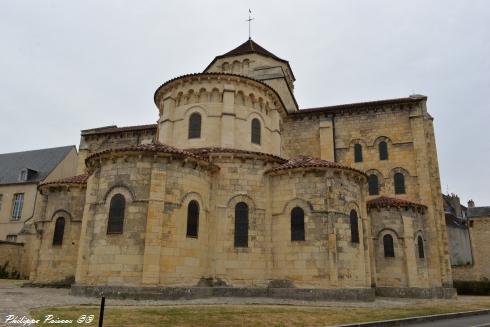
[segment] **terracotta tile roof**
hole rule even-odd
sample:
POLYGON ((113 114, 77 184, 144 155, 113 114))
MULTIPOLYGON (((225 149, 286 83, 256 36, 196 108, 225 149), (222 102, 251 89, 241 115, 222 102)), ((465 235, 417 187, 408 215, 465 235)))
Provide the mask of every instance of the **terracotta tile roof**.
POLYGON ((86 184, 89 176, 89 174, 80 174, 82 175, 78 175, 65 178, 51 181, 40 184, 39 186, 43 186, 56 184, 57 185, 61 184, 70 185, 77 184, 81 185, 86 184))
POLYGON ((294 81, 295 78, 291 68, 288 61, 281 58, 272 53, 261 46, 251 39, 248 40, 241 44, 237 47, 221 55, 215 57, 215 59, 206 67, 204 71, 206 71, 217 59, 228 57, 255 53, 283 62, 287 64, 290 71, 294 81))
POLYGON ((109 149, 98 152, 91 155, 86 158, 86 163, 96 157, 106 154, 110 153, 125 152, 143 152, 166 153, 176 155, 176 156, 192 158, 196 160, 204 161, 211 164, 205 157, 195 154, 191 152, 179 149, 165 144, 157 143, 150 144, 144 144, 124 147, 109 149))
POLYGON ((404 208, 409 207, 422 208, 426 209, 427 207, 426 206, 422 204, 401 199, 388 197, 384 196, 380 196, 380 197, 367 201, 367 204, 368 208, 389 207, 395 207, 399 208, 402 207, 404 208))
POLYGON ((156 130, 157 126, 157 124, 148 124, 146 125, 138 125, 132 126, 118 127, 115 125, 107 126, 98 128, 82 130, 81 132, 82 136, 89 135, 111 134, 115 133, 126 132, 138 131, 147 130, 156 130))
POLYGON ((372 108, 379 107, 385 105, 415 104, 423 100, 427 100, 427 97, 422 95, 413 95, 408 97, 402 98, 398 98, 381 100, 364 102, 337 105, 303 109, 299 110, 290 114, 294 116, 316 113, 334 113, 358 109, 372 108))
POLYGON ((307 156, 299 156, 289 160, 285 163, 266 172, 275 172, 292 169, 299 168, 332 168, 345 169, 349 170, 365 175, 365 173, 359 170, 333 162, 307 156))
POLYGON ((210 153, 226 153, 245 154, 261 156, 267 157, 279 162, 283 163, 287 161, 286 159, 270 154, 259 152, 228 148, 214 147, 206 147, 202 148, 190 148, 185 150, 196 154, 200 156, 208 158, 210 153))

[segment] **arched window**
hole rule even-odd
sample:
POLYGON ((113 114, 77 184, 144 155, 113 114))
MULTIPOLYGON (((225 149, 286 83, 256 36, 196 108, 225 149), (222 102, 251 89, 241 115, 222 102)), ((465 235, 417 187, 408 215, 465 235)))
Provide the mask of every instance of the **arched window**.
POLYGON ((187 210, 187 231, 186 236, 189 237, 197 238, 198 236, 199 213, 199 205, 197 201, 193 200, 189 202, 187 210))
POLYGON ((125 197, 121 194, 117 194, 112 197, 110 204, 107 232, 109 234, 115 234, 123 232, 123 228, 125 208, 125 197))
POLYGON ((236 247, 248 247, 248 235, 249 221, 248 216, 249 212, 247 203, 241 202, 235 206, 235 222, 234 245, 236 247))
POLYGON ((405 192, 405 184, 404 175, 401 173, 396 173, 394 176, 394 182, 395 194, 404 194, 405 192))
POLYGON ((418 250, 418 255, 420 259, 425 258, 424 247, 424 245, 423 240, 421 236, 418 236, 417 240, 418 250))
POLYGON ((361 144, 355 144, 354 147, 354 161, 357 162, 362 162, 363 160, 362 152, 362 148, 361 144))
POLYGON ((382 160, 388 160, 388 147, 386 142, 384 141, 383 141, 379 143, 379 159, 382 160))
POLYGON ((255 144, 261 144, 261 125, 259 120, 260 119, 254 118, 251 123, 251 142, 255 144))
POLYGON ((292 209, 291 214, 291 240, 294 241, 304 241, 305 239, 304 217, 304 213, 303 209, 299 207, 296 207, 292 209))
POLYGON ((64 233, 65 221, 64 217, 60 217, 56 220, 52 244, 55 245, 62 245, 64 233))
POLYGON ((394 249, 394 245, 393 238, 390 234, 386 234, 383 238, 384 252, 384 256, 387 257, 395 257, 394 249))
POLYGON ((195 112, 190 116, 189 121, 188 139, 196 138, 200 138, 201 136, 201 116, 199 113, 195 112))
POLYGON ((350 215, 350 220, 351 238, 351 242, 354 243, 359 243, 359 235, 358 218, 357 213, 355 210, 351 210, 350 215))
POLYGON ((379 186, 378 179, 377 175, 373 174, 372 174, 368 176, 368 183, 369 195, 378 195, 379 193, 379 186))

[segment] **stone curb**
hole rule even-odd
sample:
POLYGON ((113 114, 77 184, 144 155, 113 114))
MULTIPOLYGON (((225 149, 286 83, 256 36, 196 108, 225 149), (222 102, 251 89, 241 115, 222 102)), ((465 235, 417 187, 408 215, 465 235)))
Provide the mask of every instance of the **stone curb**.
POLYGON ((442 314, 423 316, 414 317, 399 319, 376 321, 363 323, 359 323, 340 325, 330 326, 333 327, 377 327, 398 326, 405 325, 413 323, 417 323, 435 321, 447 319, 451 319, 472 316, 482 315, 486 314, 490 314, 490 309, 482 309, 484 310, 479 310, 460 312, 454 313, 442 314))

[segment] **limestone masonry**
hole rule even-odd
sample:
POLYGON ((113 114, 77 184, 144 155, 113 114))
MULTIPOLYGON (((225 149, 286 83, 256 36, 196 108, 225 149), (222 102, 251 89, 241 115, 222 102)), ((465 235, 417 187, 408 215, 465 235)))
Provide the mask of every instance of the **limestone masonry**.
POLYGON ((33 243, 39 255, 34 255, 30 280, 35 283, 51 283, 74 279, 73 292, 79 294, 123 294, 138 297, 145 292, 153 296, 259 295, 299 298, 372 299, 374 295, 441 297, 454 296, 432 116, 426 109, 427 96, 418 95, 402 98, 300 110, 294 96, 294 75, 288 62, 267 51, 251 39, 237 48, 214 59, 202 73, 185 75, 167 81, 156 90, 154 100, 159 114, 157 124, 119 128, 112 126, 82 131, 77 176, 44 183, 38 186, 43 198, 35 213, 33 243))

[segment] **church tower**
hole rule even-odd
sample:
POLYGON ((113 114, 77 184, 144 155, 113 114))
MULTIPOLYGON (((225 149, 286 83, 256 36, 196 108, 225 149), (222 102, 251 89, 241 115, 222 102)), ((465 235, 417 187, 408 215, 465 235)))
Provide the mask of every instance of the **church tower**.
POLYGON ((298 105, 294 96, 294 84, 295 78, 288 61, 280 58, 258 44, 250 38, 245 42, 234 49, 216 57, 205 69, 204 72, 212 72, 229 73, 247 76, 265 83, 272 87, 278 93, 282 99, 288 112, 293 112, 298 110, 298 105))

